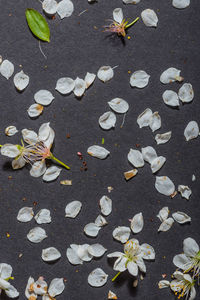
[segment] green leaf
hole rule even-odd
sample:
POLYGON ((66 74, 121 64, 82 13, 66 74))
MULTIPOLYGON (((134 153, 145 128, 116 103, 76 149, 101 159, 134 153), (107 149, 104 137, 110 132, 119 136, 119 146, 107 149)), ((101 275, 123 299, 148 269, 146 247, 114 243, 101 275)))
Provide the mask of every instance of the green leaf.
POLYGON ((35 36, 41 40, 45 41, 50 42, 50 30, 48 24, 43 16, 37 11, 33 9, 26 9, 26 19, 29 27, 31 31, 35 36))

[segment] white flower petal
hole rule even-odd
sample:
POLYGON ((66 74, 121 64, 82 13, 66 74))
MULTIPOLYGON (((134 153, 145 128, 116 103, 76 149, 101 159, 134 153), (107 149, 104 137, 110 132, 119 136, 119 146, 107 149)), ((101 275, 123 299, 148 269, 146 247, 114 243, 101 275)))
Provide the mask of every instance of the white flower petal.
POLYGON ((11 265, 5 263, 1 263, 0 266, 0 278, 2 279, 6 279, 10 277, 11 277, 12 273, 13 270, 11 265))
POLYGON ((166 280, 162 280, 160 281, 159 281, 158 285, 159 289, 161 289, 166 288, 170 286, 170 282, 166 280))
POLYGON ((195 240, 189 237, 189 238, 184 239, 183 244, 183 250, 186 255, 190 257, 192 257, 196 256, 196 255, 199 251, 199 247, 195 240))
POLYGON ((91 146, 87 149, 88 154, 94 157, 101 159, 105 159, 110 153, 108 150, 103 147, 95 145, 91 146))
POLYGON ((44 224, 51 223, 51 219, 50 210, 46 209, 42 209, 35 215, 34 219, 36 220, 37 224, 44 224))
POLYGON ((196 182, 196 177, 193 173, 192 178, 193 183, 195 180, 196 182))
POLYGON ((129 261, 127 265, 127 268, 130 274, 134 276, 137 276, 138 274, 138 267, 136 263, 132 261, 129 261))
POLYGON ((73 91, 76 97, 82 97, 86 89, 86 83, 82 78, 81 80, 78 76, 75 81, 75 86, 73 91))
POLYGON ((52 15, 56 14, 58 5, 56 1, 54 0, 44 0, 42 3, 42 7, 45 13, 49 15, 52 15))
POLYGON ((136 263, 139 268, 140 271, 144 273, 146 273, 146 266, 143 259, 144 258, 138 257, 136 263))
POLYGON ((14 84, 17 90, 22 91, 28 86, 29 82, 29 76, 24 73, 23 70, 21 71, 20 72, 15 74, 13 81, 14 81, 14 84))
POLYGON ((137 119, 137 122, 140 128, 144 127, 149 126, 151 117, 152 115, 153 114, 151 109, 147 108, 144 112, 139 115, 137 119))
POLYGON ((162 156, 160 156, 156 158, 152 161, 151 166, 152 173, 155 173, 162 168, 162 167, 166 161, 166 158, 162 156))
POLYGON ((101 211, 101 212, 104 216, 108 216, 112 211, 112 200, 108 197, 104 195, 105 196, 102 196, 99 203, 101 211))
POLYGON ((64 95, 70 94, 74 89, 75 85, 75 81, 72 79, 68 77, 66 77, 58 79, 57 84, 56 82, 56 87, 55 89, 60 93, 64 95))
POLYGON ((116 121, 116 117, 114 113, 109 111, 110 112, 107 112, 100 116, 99 120, 99 124, 102 129, 107 130, 111 129, 111 128, 115 127, 116 121))
POLYGON ((18 131, 16 127, 11 125, 12 126, 8 126, 5 130, 5 134, 8 136, 12 136, 15 135, 18 131))
POLYGON ((62 169, 57 167, 58 166, 52 166, 48 168, 47 169, 43 176, 43 180, 47 182, 53 181, 53 180, 57 179, 57 177, 61 174, 59 173, 63 170, 62 169))
POLYGON ((50 262, 58 260, 61 256, 61 253, 54 247, 50 247, 42 250, 42 255, 41 255, 43 260, 47 262, 50 262))
POLYGON ((128 227, 124 226, 118 226, 118 227, 114 229, 112 234, 114 239, 116 239, 116 240, 121 242, 122 243, 126 243, 129 239, 131 231, 132 230, 128 227))
POLYGON ((128 160, 134 167, 139 168, 137 167, 142 167, 144 166, 144 162, 142 154, 139 150, 130 149, 129 153, 128 154, 128 160))
POLYGON ((48 105, 53 101, 54 97, 50 91, 46 90, 40 90, 34 94, 34 99, 36 102, 37 103, 46 106, 44 105, 48 105))
POLYGON ((123 0, 123 3, 128 4, 136 4, 140 2, 142 0, 123 0))
POLYGON ((7 79, 8 79, 13 75, 14 71, 14 66, 9 60, 5 60, 1 63, 0 67, 0 71, 1 75, 7 79))
POLYGON ((164 144, 168 142, 171 138, 172 132, 171 131, 161 134, 156 134, 155 139, 158 145, 159 144, 164 144))
POLYGON ((61 1, 60 1, 58 5, 57 12, 59 15, 61 19, 62 19, 66 17, 70 17, 72 14, 74 10, 74 6, 72 2, 73 1, 67 0, 63 0, 61 1))
POLYGON ((179 90, 178 95, 180 99, 183 103, 188 103, 192 101, 194 97, 194 93, 192 85, 189 83, 184 83, 180 89, 179 90))
POLYGON ((199 127, 196 121, 190 121, 186 127, 184 131, 184 135, 186 139, 186 141, 187 141, 197 138, 199 134, 199 127))
POLYGON ((70 248, 67 248, 67 250, 66 254, 68 259, 70 263, 74 265, 83 264, 83 261, 78 257, 77 253, 74 249, 70 248))
POLYGON ((12 144, 4 144, 1 148, 1 154, 8 157, 13 158, 17 157, 20 153, 20 152, 17 146, 12 144))
POLYGON ((51 297, 54 297, 61 294, 64 291, 65 287, 63 278, 56 278, 52 280, 49 287, 48 292, 51 297))
MULTIPOLYGON (((89 253, 88 248, 89 250, 89 244, 85 244, 81 245, 78 245, 77 250, 76 252, 79 258, 83 261, 84 261, 88 262, 92 260, 93 256, 89 253)), ((74 249, 75 251, 75 248, 74 249)))
POLYGON ((46 169, 46 166, 45 161, 36 161, 32 166, 31 171, 30 169, 30 174, 32 177, 36 177, 36 178, 41 176, 45 173, 46 169))
POLYGON ((48 123, 44 123, 40 126, 39 130, 38 135, 40 141, 44 141, 48 139, 50 134, 50 128, 51 130, 50 123, 51 122, 46 122, 48 123))
POLYGON ((146 9, 142 11, 141 16, 142 19, 144 23, 147 27, 157 27, 158 19, 158 18, 154 10, 150 9, 146 9))
POLYGON ((153 247, 150 245, 145 243, 140 246, 142 253, 142 258, 146 260, 154 260, 155 258, 155 251, 153 247))
POLYGON ((127 264, 127 259, 124 255, 124 253, 122 256, 121 254, 115 262, 113 268, 115 271, 123 272, 127 269, 126 262, 127 264))
POLYGON ((178 211, 178 212, 172 214, 172 218, 173 217, 175 221, 181 224, 188 223, 186 222, 191 222, 191 217, 189 217, 186 213, 178 211))
POLYGON ((142 213, 139 213, 137 214, 133 217, 131 221, 131 225, 130 226, 133 233, 138 233, 142 231, 144 225, 144 221, 142 213))
POLYGON ((109 66, 102 66, 98 71, 97 76, 102 82, 106 82, 112 79, 114 75, 114 73, 113 69, 109 66))
POLYGON ((179 9, 183 9, 189 6, 190 4, 190 0, 173 0, 172 3, 172 4, 174 7, 179 9))
POLYGON ((10 285, 8 289, 5 290, 6 295, 10 298, 17 298, 19 296, 19 292, 17 290, 14 286, 10 285))
POLYGON ((65 217, 74 218, 78 215, 82 207, 82 203, 79 201, 75 201, 77 200, 73 201, 67 204, 66 208, 65 209, 65 217))
POLYGON ((161 127, 161 118, 158 112, 154 112, 150 118, 149 125, 150 129, 151 127, 152 132, 156 131, 157 130, 161 127))
POLYGON ((163 207, 159 212, 157 216, 160 220, 162 222, 167 219, 169 214, 169 210, 168 207, 163 207))
POLYGON ((145 71, 141 70, 137 70, 139 71, 136 71, 131 75, 130 80, 130 84, 132 87, 143 88, 147 86, 149 82, 150 75, 148 75, 145 71))
POLYGON ((120 24, 122 23, 123 19, 123 12, 121 8, 115 8, 113 11, 113 20, 120 24))
POLYGON ((99 231, 99 230, 102 228, 98 226, 94 223, 90 223, 88 224, 84 227, 84 231, 86 235, 91 237, 95 237, 97 236, 99 231))
POLYGON ((163 93, 162 97, 165 104, 173 107, 176 107, 180 105, 179 102, 179 98, 177 93, 171 90, 167 90, 163 93))
POLYGON ((148 147, 145 147, 141 149, 142 151, 143 159, 147 162, 151 164, 157 157, 157 154, 154 148, 150 146, 146 146, 148 147))
POLYGON ((156 176, 156 178, 155 187, 158 192, 164 195, 169 196, 173 194, 175 190, 175 187, 173 182, 166 176, 156 176))
POLYGON ((189 258, 184 254, 178 254, 180 255, 175 255, 173 259, 173 262, 175 266, 183 270, 189 269, 192 265, 192 260, 189 258))
POLYGON ((97 268, 95 269, 90 273, 88 277, 88 281, 89 285, 91 285, 93 287, 100 287, 106 284, 108 276, 101 268, 97 268))
POLYGON ((24 129, 21 131, 24 141, 28 144, 34 144, 38 142, 39 140, 38 141, 38 136, 34 131, 26 129, 24 129))
POLYGON ((118 257, 116 258, 123 257, 124 257, 124 253, 118 252, 114 252, 107 255, 108 258, 113 258, 118 257))
POLYGON ((47 236, 45 230, 40 227, 36 227, 32 229, 31 229, 27 235, 28 240, 33 243, 39 243, 45 239, 46 237, 47 239, 47 236))
POLYGON ((180 192, 182 197, 188 200, 189 200, 189 196, 190 197, 192 193, 191 189, 187 186, 183 185, 178 185, 178 192, 180 192))
POLYGON ((24 167, 26 163, 24 159, 21 157, 20 156, 17 160, 16 157, 12 162, 12 167, 14 170, 19 169, 24 167))
POLYGON ((169 219, 164 220, 161 224, 158 230, 158 232, 163 231, 161 232, 165 232, 169 230, 172 226, 174 222, 175 221, 171 218, 167 218, 169 219))
POLYGON ((4 278, 0 278, 0 288, 1 286, 0 291, 2 291, 2 288, 4 290, 8 289, 11 285, 8 281, 3 279, 4 278))
POLYGON ((104 253, 108 250, 102 246, 103 245, 96 243, 98 244, 94 244, 88 247, 88 250, 89 254, 95 257, 100 257, 104 255, 104 253))
POLYGON ((87 72, 86 76, 85 76, 84 80, 86 84, 86 89, 88 89, 93 83, 96 77, 96 75, 92 73, 87 72))
POLYGON ((31 207, 24 207, 20 209, 17 216, 17 220, 21 222, 28 222, 32 219, 34 215, 33 208, 31 207))
POLYGON ((102 227, 108 224, 108 223, 105 218, 101 215, 98 215, 95 221, 95 223, 98 227, 102 227))
POLYGON ((179 82, 183 81, 184 78, 180 76, 181 71, 175 68, 171 67, 169 68, 162 73, 160 77, 160 81, 164 84, 173 83, 171 82, 179 81, 179 82))
POLYGON ((41 113, 42 115, 43 110, 43 106, 39 104, 32 104, 28 109, 27 111, 29 116, 32 118, 34 118, 40 115, 41 113))
POLYGON ((118 113, 122 113, 122 114, 127 112, 129 108, 129 104, 124 99, 120 98, 115 98, 110 101, 108 103, 111 109, 118 113))

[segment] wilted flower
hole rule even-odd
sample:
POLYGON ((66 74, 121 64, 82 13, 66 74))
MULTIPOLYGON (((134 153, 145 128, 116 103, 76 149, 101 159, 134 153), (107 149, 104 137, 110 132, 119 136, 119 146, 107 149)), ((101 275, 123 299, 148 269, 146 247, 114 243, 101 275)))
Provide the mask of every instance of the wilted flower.
POLYGON ((124 270, 128 270, 131 275, 136 276, 138 275, 138 267, 141 272, 147 273, 146 272, 146 267, 144 263, 143 259, 148 260, 154 260, 155 258, 155 252, 152 246, 149 245, 145 243, 146 244, 139 245, 139 241, 136 239, 132 239, 128 241, 127 241, 125 245, 124 246, 124 253, 119 252, 115 252, 107 255, 109 258, 116 257, 117 257, 117 261, 116 259, 113 269, 116 271, 119 271, 115 277, 114 276, 113 281, 118 277, 120 273, 126 271, 124 270))
POLYGON ((14 277, 11 277, 12 271, 12 266, 5 263, 1 263, 0 266, 0 295, 3 289, 4 290, 6 294, 9 298, 15 298, 19 296, 19 292, 15 289, 15 287, 8 282, 11 278, 13 281, 14 277))
POLYGON ((125 37, 126 35, 126 29, 127 29, 137 22, 139 19, 139 17, 137 17, 134 21, 130 23, 125 19, 123 17, 123 12, 121 8, 116 8, 113 12, 113 19, 111 24, 109 25, 104 26, 105 28, 105 32, 117 33, 120 37, 121 36, 125 37))
POLYGON ((29 163, 33 166, 30 171, 31 176, 38 177, 42 175, 46 172, 46 168, 45 159, 49 159, 54 160, 66 168, 70 169, 68 166, 59 160, 52 154, 50 150, 54 140, 55 134, 49 123, 45 123, 40 126, 38 135, 33 131, 25 129, 22 130, 23 139, 28 145, 24 145, 23 140, 21 145, 17 145, 9 144, 1 145, 1 154, 15 159, 12 162, 13 169, 18 169, 24 167, 25 163, 29 163))

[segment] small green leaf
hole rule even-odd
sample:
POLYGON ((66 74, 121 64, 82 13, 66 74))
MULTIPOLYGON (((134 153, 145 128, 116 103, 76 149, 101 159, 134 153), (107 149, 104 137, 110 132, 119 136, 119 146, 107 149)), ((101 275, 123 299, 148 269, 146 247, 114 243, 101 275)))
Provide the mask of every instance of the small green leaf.
POLYGON ((28 25, 31 31, 35 36, 41 40, 45 41, 50 42, 50 30, 48 24, 45 19, 40 13, 33 9, 26 9, 26 17, 28 25))

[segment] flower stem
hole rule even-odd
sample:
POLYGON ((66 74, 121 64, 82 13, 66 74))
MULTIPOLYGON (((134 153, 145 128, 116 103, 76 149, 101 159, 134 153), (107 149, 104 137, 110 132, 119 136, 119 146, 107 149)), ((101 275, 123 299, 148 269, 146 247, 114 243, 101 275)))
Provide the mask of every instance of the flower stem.
POLYGON ((112 282, 114 282, 117 277, 122 273, 120 272, 119 272, 112 278, 112 282))
POLYGON ((58 159, 52 154, 51 155, 49 158, 56 161, 57 162, 61 165, 65 167, 65 168, 69 170, 71 168, 58 159))
POLYGON ((134 21, 126 25, 125 28, 126 29, 130 27, 134 24, 139 20, 139 17, 137 17, 134 21))

